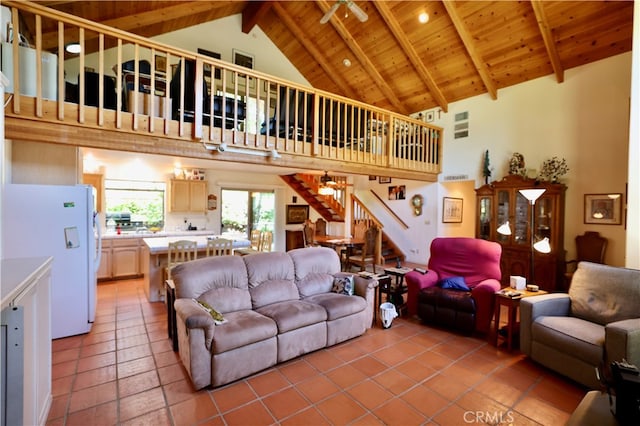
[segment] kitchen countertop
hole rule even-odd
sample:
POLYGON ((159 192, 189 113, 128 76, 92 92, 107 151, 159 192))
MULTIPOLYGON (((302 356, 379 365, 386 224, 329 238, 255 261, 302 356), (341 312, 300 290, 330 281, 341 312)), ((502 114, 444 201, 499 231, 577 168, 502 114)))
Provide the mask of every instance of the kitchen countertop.
POLYGON ((213 234, 213 230, 199 230, 195 231, 162 231, 154 233, 150 232, 129 232, 123 233, 119 235, 115 233, 104 233, 102 236, 103 239, 122 239, 145 238, 173 237, 178 236, 208 236, 213 234))
POLYGON ((34 282, 35 277, 41 274, 52 266, 53 257, 38 257, 34 258, 2 259, 1 294, 1 304, 2 308, 11 304, 24 293, 28 289, 27 285, 34 282))
POLYGON ((186 239, 196 241, 199 250, 205 250, 207 243, 207 239, 210 237, 218 237, 232 239, 234 249, 248 247, 250 246, 250 241, 245 238, 235 238, 216 235, 211 234, 211 233, 196 235, 196 231, 191 231, 187 234, 182 234, 178 235, 144 238, 142 239, 149 249, 149 254, 159 254, 168 252, 168 243, 186 239))

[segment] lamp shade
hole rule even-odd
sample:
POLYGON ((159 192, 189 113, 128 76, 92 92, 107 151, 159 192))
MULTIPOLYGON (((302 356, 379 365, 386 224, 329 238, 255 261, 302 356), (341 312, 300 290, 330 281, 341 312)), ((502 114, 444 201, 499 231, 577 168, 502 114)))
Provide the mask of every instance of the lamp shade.
POLYGON ((546 237, 541 240, 535 243, 533 246, 535 250, 541 253, 547 253, 551 252, 551 248, 549 243, 549 239, 546 237))
POLYGON ((509 221, 507 221, 501 225, 497 228, 497 232, 502 235, 511 235, 511 230, 510 226, 509 221))
POLYGON ((518 191, 529 201, 529 202, 533 204, 546 190, 547 189, 522 189, 518 191))

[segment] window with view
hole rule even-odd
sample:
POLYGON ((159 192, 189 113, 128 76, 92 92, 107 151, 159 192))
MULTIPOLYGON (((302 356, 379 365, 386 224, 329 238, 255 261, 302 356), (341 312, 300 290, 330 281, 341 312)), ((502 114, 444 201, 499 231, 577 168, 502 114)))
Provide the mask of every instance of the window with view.
POLYGON ((119 180, 105 180, 106 219, 107 229, 112 231, 118 227, 123 231, 154 231, 164 228, 164 202, 166 187, 165 182, 154 182, 119 180))

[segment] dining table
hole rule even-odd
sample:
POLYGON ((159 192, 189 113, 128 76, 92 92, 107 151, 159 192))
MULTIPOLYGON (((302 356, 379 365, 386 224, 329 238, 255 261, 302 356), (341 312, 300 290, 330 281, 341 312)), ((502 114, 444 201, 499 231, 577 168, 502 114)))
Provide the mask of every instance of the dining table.
POLYGON ((361 238, 357 238, 331 235, 314 235, 314 243, 321 246, 332 248, 339 252, 340 256, 341 264, 343 270, 347 269, 349 257, 352 255, 354 249, 362 249, 365 243, 365 240, 361 238), (344 257, 341 255, 344 249, 344 257))

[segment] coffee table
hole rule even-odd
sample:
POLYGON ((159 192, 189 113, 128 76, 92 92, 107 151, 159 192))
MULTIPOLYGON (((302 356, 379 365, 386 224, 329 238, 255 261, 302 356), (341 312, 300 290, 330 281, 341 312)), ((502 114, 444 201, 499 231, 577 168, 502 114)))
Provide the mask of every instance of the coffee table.
POLYGON ((525 297, 547 294, 543 289, 536 292, 525 290, 516 290, 506 287, 495 293, 494 322, 493 339, 496 347, 501 339, 506 339, 507 350, 511 351, 513 347, 514 337, 516 337, 519 329, 518 312, 520 304, 520 300, 525 297), (507 307, 507 323, 505 328, 506 332, 506 336, 500 335, 500 315, 502 306, 507 307), (518 296, 510 297, 504 293, 508 291, 518 292, 518 296))

